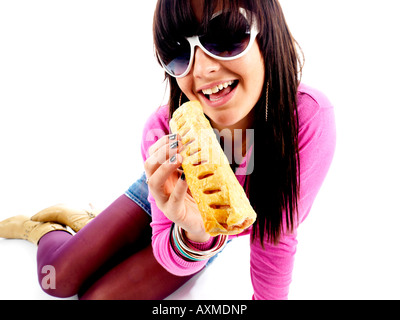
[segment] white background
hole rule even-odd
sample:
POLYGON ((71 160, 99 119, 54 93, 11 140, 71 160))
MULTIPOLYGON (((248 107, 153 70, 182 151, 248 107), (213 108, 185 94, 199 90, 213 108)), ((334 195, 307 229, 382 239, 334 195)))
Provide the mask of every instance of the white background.
MULTIPOLYGON (((0 220, 19 214, 31 215, 48 206, 59 202, 82 206, 91 202, 100 208, 105 207, 123 192, 141 173, 140 139, 144 121, 153 110, 167 99, 163 73, 154 60, 152 41, 152 18, 155 1, 90 1, 86 0, 54 1, 0 0, 0 220)), ((299 242, 290 294, 290 299, 399 299, 400 269, 398 225, 400 221, 399 198, 399 135, 400 105, 398 96, 400 81, 398 34, 400 27, 396 2, 392 0, 313 0, 297 1, 281 0, 292 33, 302 47, 306 58, 302 81, 323 91, 335 106, 337 129, 337 149, 331 169, 309 216, 299 229, 299 242)), ((233 242, 210 267, 173 295, 174 299, 250 299, 252 292, 249 274, 248 237, 233 242), (222 281, 228 287, 216 288, 214 283, 222 281)), ((25 240, 0 240, 0 299, 51 299, 40 290, 36 277, 35 247, 25 240)))

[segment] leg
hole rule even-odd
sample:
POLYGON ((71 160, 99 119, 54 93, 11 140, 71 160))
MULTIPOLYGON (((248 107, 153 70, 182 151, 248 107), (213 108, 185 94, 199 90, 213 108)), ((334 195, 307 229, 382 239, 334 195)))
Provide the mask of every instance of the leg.
POLYGON ((39 283, 42 283, 42 279, 46 274, 42 273, 43 267, 47 265, 54 267, 56 274, 56 289, 44 289, 48 294, 60 297, 67 297, 77 294, 84 282, 119 251, 124 247, 131 245, 139 241, 149 227, 150 218, 137 204, 124 195, 122 195, 85 227, 74 236, 70 235, 65 232, 51 232, 42 237, 39 242, 37 256, 39 283))
POLYGON ((116 299, 121 300, 160 300, 165 298, 189 280, 193 276, 179 277, 171 274, 162 267, 154 258, 151 245, 147 247, 131 256, 113 268, 98 280, 85 292, 79 298, 83 300, 112 300, 116 299))

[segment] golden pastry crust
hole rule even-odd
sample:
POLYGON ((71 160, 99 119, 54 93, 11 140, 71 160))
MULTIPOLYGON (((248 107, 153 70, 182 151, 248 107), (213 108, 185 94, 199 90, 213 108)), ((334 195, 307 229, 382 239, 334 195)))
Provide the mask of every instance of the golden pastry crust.
POLYGON ((203 219, 206 231, 212 236, 223 234, 231 235, 240 233, 253 224, 256 219, 256 215, 243 189, 232 170, 228 160, 221 147, 209 122, 203 113, 201 105, 198 101, 189 101, 175 111, 170 122, 171 131, 181 136, 184 147, 180 153, 183 157, 182 165, 190 191, 197 204, 203 219))

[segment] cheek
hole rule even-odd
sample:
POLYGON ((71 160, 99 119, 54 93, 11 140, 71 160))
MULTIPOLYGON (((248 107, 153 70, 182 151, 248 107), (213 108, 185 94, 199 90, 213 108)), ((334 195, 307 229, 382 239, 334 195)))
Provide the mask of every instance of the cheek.
POLYGON ((248 56, 244 65, 246 67, 243 70, 244 84, 246 88, 246 91, 250 91, 253 95, 257 96, 257 101, 262 94, 262 90, 265 78, 265 70, 263 58, 259 50, 255 50, 254 54, 248 56))
POLYGON ((177 83, 179 87, 186 97, 190 100, 195 100, 196 98, 191 91, 192 85, 191 81, 187 75, 186 77, 177 79, 177 83))

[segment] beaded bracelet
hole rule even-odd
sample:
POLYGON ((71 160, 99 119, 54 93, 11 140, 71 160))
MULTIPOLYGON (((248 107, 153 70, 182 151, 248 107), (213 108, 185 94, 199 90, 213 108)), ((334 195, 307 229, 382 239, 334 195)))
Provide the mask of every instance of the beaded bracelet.
POLYGON ((221 251, 222 251, 228 240, 228 235, 220 235, 215 238, 213 245, 211 249, 202 251, 196 248, 190 244, 188 239, 184 231, 181 227, 177 226, 173 223, 170 230, 170 240, 171 246, 175 253, 179 256, 186 261, 200 261, 209 259, 221 251))

